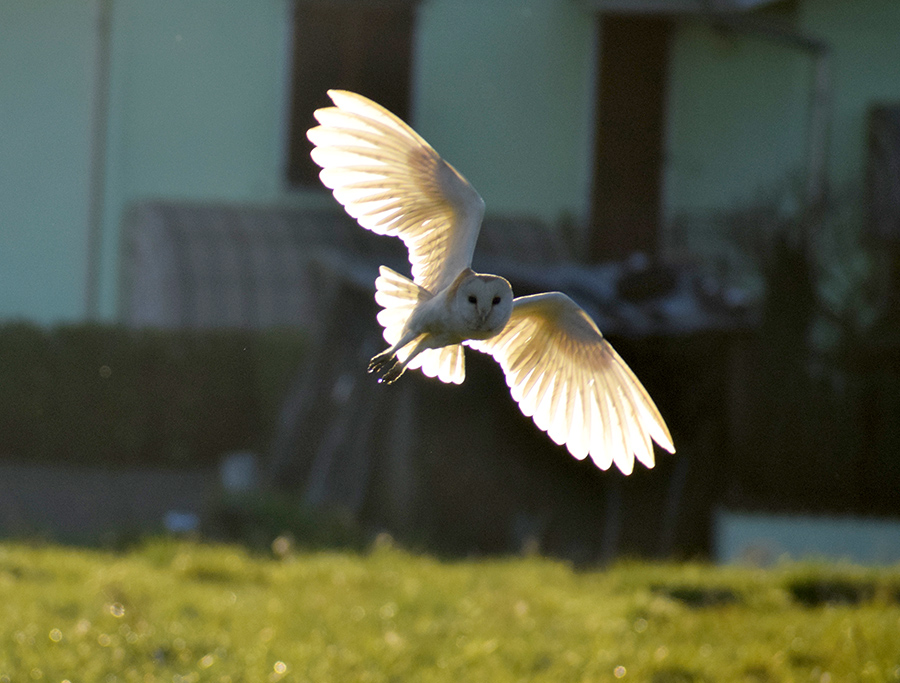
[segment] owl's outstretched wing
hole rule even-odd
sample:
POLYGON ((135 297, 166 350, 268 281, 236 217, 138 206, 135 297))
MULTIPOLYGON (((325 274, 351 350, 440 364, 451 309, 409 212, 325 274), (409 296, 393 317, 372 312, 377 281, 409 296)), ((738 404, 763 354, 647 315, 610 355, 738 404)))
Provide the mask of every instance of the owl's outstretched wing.
POLYGON ((376 233, 400 237, 408 248, 414 282, 434 293, 441 291, 464 269, 470 266, 484 211, 484 202, 471 185, 408 125, 389 111, 361 95, 341 90, 329 90, 328 94, 336 106, 317 110, 314 114, 320 125, 309 130, 307 136, 314 145, 311 158, 322 168, 320 177, 324 185, 332 189, 335 197, 361 226, 376 233))
POLYGON ((674 447, 667 427, 651 398, 627 365, 603 336, 586 312, 564 294, 553 292, 515 299, 512 316, 500 334, 487 340, 464 342, 475 349, 490 354, 500 363, 513 396, 523 413, 528 416, 558 444, 565 444, 574 458, 583 459, 589 454, 599 468, 606 469, 614 462, 624 474, 632 473, 635 457, 649 468, 654 466, 652 439, 669 452, 674 452, 674 447))

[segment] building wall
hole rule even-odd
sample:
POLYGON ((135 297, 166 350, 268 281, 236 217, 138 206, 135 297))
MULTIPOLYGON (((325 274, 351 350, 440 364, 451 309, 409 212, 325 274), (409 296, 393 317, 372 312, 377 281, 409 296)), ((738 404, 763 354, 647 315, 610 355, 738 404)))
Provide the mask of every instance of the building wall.
POLYGON ((419 130, 435 148, 461 171, 484 197, 488 212, 536 215, 553 222, 564 212, 583 219, 588 211, 591 174, 595 47, 593 14, 575 3, 556 0, 425 0, 420 8, 414 119, 419 130))
POLYGON ((808 114, 807 104, 811 80, 811 59, 803 52, 756 37, 716 29, 701 20, 685 20, 677 24, 672 47, 670 86, 668 97, 669 116, 664 205, 670 218, 686 213, 699 213, 718 210, 765 195, 805 169, 805 151, 808 114))
MULTIPOLYGON (((703 22, 689 20, 679 23, 673 47, 665 202, 670 219, 681 214, 702 214, 762 201, 784 201, 786 210, 796 209, 801 195, 785 188, 802 181, 807 167, 808 122, 813 80, 812 61, 807 53, 760 38, 713 29, 703 22)), ((800 0, 777 5, 770 18, 791 23, 799 30, 828 42, 832 47, 832 94, 828 168, 831 187, 839 192, 860 191, 864 180, 867 107, 878 101, 900 101, 897 56, 900 52, 900 4, 892 0, 868 0, 863 8, 851 7, 847 0, 800 0)))
MULTIPOLYGON (((100 317, 114 319, 119 276, 120 230, 124 211, 137 200, 159 199, 323 206, 329 201, 326 191, 291 191, 283 182, 290 49, 289 0, 112 0, 111 62, 99 298, 100 317)), ((563 213, 584 215, 588 196, 593 55, 593 17, 571 3, 554 0, 423 0, 420 9, 413 88, 415 102, 413 124, 478 187, 494 213, 535 214, 554 221, 563 213)), ((100 0, 36 0, 0 6, 0 50, 5 78, 0 79, 0 100, 7 130, 0 147, 0 194, 0 320, 18 316, 48 324, 85 316, 86 246, 91 123, 100 0)))
POLYGON ((866 154, 866 135, 867 113, 870 106, 879 103, 900 104, 900 3, 895 0, 867 0, 865 9, 840 0, 808 0, 801 7, 800 16, 803 23, 812 32, 825 36, 834 47, 833 70, 833 111, 830 159, 831 179, 836 188, 859 189, 864 181, 866 154))
POLYGON ((0 318, 35 318, 43 320, 76 317, 83 311, 87 226, 91 104, 92 96, 94 2, 83 1, 33 0, 26 2, 5 2, 0 9, 0 216, 0 318))
MULTIPOLYGON (((134 201, 149 198, 249 202, 278 201, 285 193, 281 180, 289 3, 284 0, 192 0, 112 0, 108 124, 99 299, 101 317, 109 319, 115 315, 119 265, 119 232, 124 210, 134 201)), ((85 317, 89 184, 93 106, 97 77, 99 0, 37 0, 24 3, 4 3, 0 10, 0 114, 4 135, 0 137, 0 319, 21 318, 48 324, 85 317)))
MULTIPOLYGON (((112 0, 111 66, 99 300, 102 319, 115 318, 122 214, 135 200, 159 199, 324 206, 330 201, 325 191, 290 191, 283 182, 290 47, 290 0, 112 0)), ((490 213, 531 214, 553 222, 565 214, 581 222, 589 212, 597 51, 594 15, 579 3, 565 0, 421 0, 413 75, 413 124, 483 195, 490 213)), ((85 316, 90 154, 100 0, 31 0, 0 4, 0 268, 0 319, 25 318, 47 324, 85 316)), ((667 221, 777 197, 792 209, 787 183, 805 172, 811 60, 801 52, 755 38, 724 33, 690 20, 678 23, 672 52, 664 204, 667 221)), ((875 101, 900 100, 895 61, 900 49, 900 4, 893 0, 867 0, 866 11, 848 12, 844 0, 798 0, 775 6, 774 12, 834 44, 834 108, 829 171, 834 186, 862 183, 866 107, 875 101)))
POLYGON ((106 318, 115 314, 118 280, 119 234, 123 213, 135 201, 150 199, 267 203, 279 201, 285 191, 282 180, 285 99, 289 46, 288 23, 290 4, 282 0, 191 0, 114 0, 107 188, 104 227, 101 309, 106 318))

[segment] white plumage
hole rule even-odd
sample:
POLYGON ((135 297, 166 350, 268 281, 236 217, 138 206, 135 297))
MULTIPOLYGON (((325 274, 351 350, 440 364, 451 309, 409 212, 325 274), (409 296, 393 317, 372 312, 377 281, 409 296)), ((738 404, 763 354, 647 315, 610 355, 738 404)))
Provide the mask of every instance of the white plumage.
POLYGON ((490 354, 500 363, 514 399, 535 424, 579 460, 588 456, 604 470, 614 463, 625 474, 632 473, 635 457, 649 468, 654 466, 653 442, 674 453, 671 435, 650 396, 583 309, 559 291, 513 299, 511 287, 501 276, 474 273, 470 267, 484 212, 484 202, 467 181, 403 121, 373 101, 355 93, 333 90, 328 93, 336 106, 315 111, 319 125, 307 131, 314 146, 311 157, 322 169, 319 177, 354 219, 375 233, 400 237, 409 251, 413 280, 382 266, 376 282, 376 302, 384 309, 377 315, 390 348, 372 358, 368 371, 380 373, 380 381, 393 382, 409 367, 449 383, 461 383, 465 376, 463 345, 490 354))

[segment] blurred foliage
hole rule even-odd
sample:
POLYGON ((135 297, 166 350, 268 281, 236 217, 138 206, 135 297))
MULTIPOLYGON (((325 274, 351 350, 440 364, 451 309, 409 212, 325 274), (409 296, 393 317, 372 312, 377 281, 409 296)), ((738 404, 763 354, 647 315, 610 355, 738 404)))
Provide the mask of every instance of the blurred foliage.
POLYGON ((294 546, 308 550, 332 548, 359 549, 363 548, 365 535, 362 529, 349 511, 337 509, 312 508, 295 497, 271 491, 242 495, 224 494, 213 503, 203 522, 204 537, 239 543, 256 550, 272 548, 281 539, 286 539, 290 547, 294 546))
POLYGON ((271 556, 236 546, 178 542, 163 538, 121 553, 11 544, 0 546, 0 680, 192 682, 317 681, 401 681, 491 683, 625 680, 645 683, 735 681, 900 681, 898 570, 865 570, 847 566, 783 565, 767 570, 687 564, 622 563, 605 570, 576 571, 564 563, 538 557, 439 561, 380 543, 368 553, 287 551, 271 556))
POLYGON ((886 246, 872 241, 864 231, 860 201, 853 192, 837 192, 819 214, 785 213, 781 203, 774 201, 740 209, 720 219, 740 251, 752 262, 763 285, 758 333, 750 348, 743 420, 750 426, 741 444, 729 504, 769 509, 897 515, 896 492, 900 486, 900 380, 900 315, 891 302, 889 268, 882 255, 886 246))
POLYGON ((214 463, 223 452, 239 449, 259 449, 267 443, 283 394, 304 351, 304 339, 298 331, 180 331, 138 330, 92 324, 63 326, 50 330, 26 324, 0 325, 0 452, 5 457, 27 462, 63 462, 78 465, 133 466, 204 466, 214 463))

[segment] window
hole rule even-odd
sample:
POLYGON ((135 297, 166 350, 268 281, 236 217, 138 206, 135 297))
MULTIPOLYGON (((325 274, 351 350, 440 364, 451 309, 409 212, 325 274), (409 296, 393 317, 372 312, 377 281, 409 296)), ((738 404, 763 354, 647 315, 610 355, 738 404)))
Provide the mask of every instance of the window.
POLYGON ((352 90, 373 99, 404 119, 408 117, 412 43, 415 3, 411 0, 341 0, 321 1, 297 0, 294 8, 291 110, 288 135, 287 181, 293 186, 318 185, 318 168, 309 157, 311 146, 306 137, 306 131, 316 123, 313 114, 314 109, 332 104, 325 91, 332 88, 352 90))

